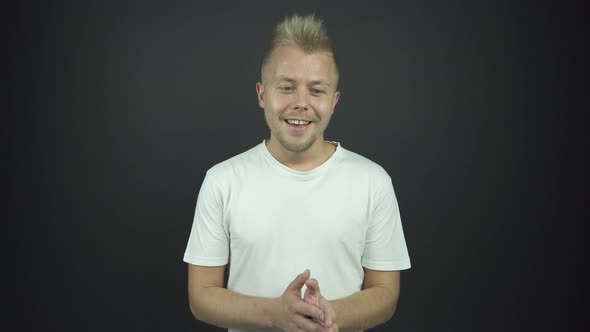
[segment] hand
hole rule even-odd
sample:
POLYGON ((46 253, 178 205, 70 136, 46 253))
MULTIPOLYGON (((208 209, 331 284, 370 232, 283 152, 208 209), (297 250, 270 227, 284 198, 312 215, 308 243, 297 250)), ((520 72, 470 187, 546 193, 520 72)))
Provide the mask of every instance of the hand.
POLYGON ((280 328, 286 331, 296 331, 319 332, 325 331, 324 327, 320 322, 325 320, 324 312, 320 306, 315 306, 304 301, 301 297, 301 290, 303 286, 310 277, 310 270, 305 270, 302 274, 298 275, 288 286, 285 291, 278 300, 280 304, 280 314, 275 324, 280 328))
POLYGON ((321 294, 318 281, 312 278, 313 279, 308 279, 305 283, 307 288, 304 294, 304 301, 317 307, 321 309, 324 313, 324 320, 320 322, 324 327, 324 331, 329 332, 337 332, 339 331, 338 327, 336 323, 336 315, 334 310, 330 304, 321 294))

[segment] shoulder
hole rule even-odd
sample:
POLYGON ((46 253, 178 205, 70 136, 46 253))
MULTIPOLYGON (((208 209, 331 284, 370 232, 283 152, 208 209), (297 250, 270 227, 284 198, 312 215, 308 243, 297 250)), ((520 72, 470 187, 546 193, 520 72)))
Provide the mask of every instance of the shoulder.
POLYGON ((218 163, 207 170, 207 177, 219 180, 234 176, 246 175, 244 173, 248 171, 248 169, 254 167, 259 168, 264 158, 260 145, 257 145, 249 149, 232 157, 218 163))
POLYGON ((350 171, 359 172, 356 174, 366 174, 370 178, 378 182, 383 181, 392 181, 388 173, 381 165, 366 157, 358 153, 351 151, 340 146, 341 152, 340 164, 345 167, 350 169, 350 171))

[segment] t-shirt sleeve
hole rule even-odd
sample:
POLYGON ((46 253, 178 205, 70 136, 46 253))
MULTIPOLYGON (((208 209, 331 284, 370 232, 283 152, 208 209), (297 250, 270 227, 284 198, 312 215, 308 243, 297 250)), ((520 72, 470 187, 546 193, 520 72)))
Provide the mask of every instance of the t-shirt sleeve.
POLYGON ((385 271, 389 271, 409 269, 411 265, 402 226, 398 204, 390 178, 387 176, 385 180, 381 182, 373 195, 370 217, 369 218, 364 250, 361 263, 364 267, 375 270, 385 271))
POLYGON ((229 237, 228 230, 224 221, 224 211, 223 188, 210 169, 206 175, 199 192, 192 227, 183 260, 188 263, 195 265, 208 266, 221 266, 228 264, 229 252, 229 237))

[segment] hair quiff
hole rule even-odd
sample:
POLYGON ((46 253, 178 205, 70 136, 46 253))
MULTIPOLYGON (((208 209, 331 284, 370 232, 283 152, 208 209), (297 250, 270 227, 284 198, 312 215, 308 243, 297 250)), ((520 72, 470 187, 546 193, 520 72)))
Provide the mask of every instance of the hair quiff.
POLYGON ((265 53, 262 64, 262 76, 264 76, 264 71, 267 63, 272 53, 276 48, 283 47, 292 47, 300 49, 306 53, 311 53, 321 51, 326 51, 331 53, 336 67, 336 71, 338 74, 338 65, 334 45, 325 28, 321 19, 317 18, 312 14, 302 16, 296 14, 287 17, 277 25, 272 34, 265 53))

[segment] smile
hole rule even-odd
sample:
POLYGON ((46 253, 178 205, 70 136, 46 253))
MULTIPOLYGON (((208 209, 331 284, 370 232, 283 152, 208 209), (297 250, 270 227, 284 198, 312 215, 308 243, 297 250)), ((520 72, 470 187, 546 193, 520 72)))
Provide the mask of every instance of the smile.
POLYGON ((284 121, 288 123, 288 124, 295 125, 307 125, 311 122, 310 121, 300 120, 288 119, 284 121))

